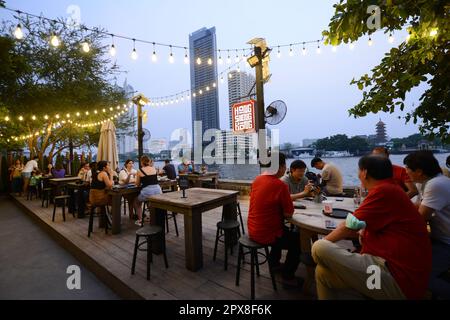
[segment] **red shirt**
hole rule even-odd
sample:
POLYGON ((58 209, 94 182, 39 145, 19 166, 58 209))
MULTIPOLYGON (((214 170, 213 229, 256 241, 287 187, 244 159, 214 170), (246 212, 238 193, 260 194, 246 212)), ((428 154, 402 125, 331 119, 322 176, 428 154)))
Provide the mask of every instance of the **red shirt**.
POLYGON ((412 182, 411 181, 409 176, 407 173, 405 168, 397 165, 392 165, 393 173, 393 180, 405 191, 407 191, 406 183, 412 182))
POLYGON ((387 179, 380 182, 377 186, 370 190, 368 196, 360 207, 353 214, 359 219, 366 222, 367 226, 363 233, 361 254, 368 254, 383 258, 387 263, 387 267, 404 294, 409 299, 422 299, 426 291, 431 270, 431 243, 429 239, 425 221, 420 215, 418 211, 406 194, 393 180, 387 179))
POLYGON ((284 217, 284 213, 293 214, 294 208, 287 185, 280 180, 276 176, 270 175, 261 175, 256 178, 252 185, 250 199, 250 204, 248 218, 248 227, 249 237, 256 242, 263 244, 271 244, 275 242, 276 238, 281 237, 283 233, 284 217))

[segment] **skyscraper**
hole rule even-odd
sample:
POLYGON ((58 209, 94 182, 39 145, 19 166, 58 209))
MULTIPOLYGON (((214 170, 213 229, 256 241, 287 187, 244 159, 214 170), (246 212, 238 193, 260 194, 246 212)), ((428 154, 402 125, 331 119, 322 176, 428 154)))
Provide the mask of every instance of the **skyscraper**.
POLYGON ((239 72, 233 69, 228 75, 228 87, 229 109, 229 119, 230 129, 233 129, 232 122, 232 106, 237 103, 245 101, 256 97, 252 97, 256 92, 254 85, 256 80, 254 76, 246 72, 239 72))
MULTIPOLYGON (((118 150, 119 154, 123 154, 127 153, 132 152, 137 148, 137 140, 134 134, 136 130, 135 126, 134 128, 129 128, 121 130, 119 128, 117 131, 117 138, 118 150)), ((128 83, 126 78, 122 88, 125 92, 127 100, 130 101, 132 97, 135 92, 134 88, 128 83)), ((133 119, 135 118, 135 109, 133 105, 128 112, 128 116, 133 119)))
MULTIPOLYGON (((202 121, 202 134, 209 129, 220 129, 219 114, 219 104, 217 76, 217 51, 215 27, 209 29, 203 28, 189 35, 191 65, 190 63, 191 91, 197 95, 191 99, 192 119, 192 131, 194 134, 194 121, 202 121)), ((195 145, 195 139, 193 134, 193 142, 194 148, 199 147, 195 145)))

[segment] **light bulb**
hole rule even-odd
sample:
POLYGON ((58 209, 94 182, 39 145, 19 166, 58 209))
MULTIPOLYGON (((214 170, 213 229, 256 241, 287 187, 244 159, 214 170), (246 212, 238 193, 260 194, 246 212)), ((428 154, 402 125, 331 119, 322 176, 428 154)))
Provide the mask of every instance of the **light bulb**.
POLYGON ((241 71, 240 66, 237 67, 237 72, 240 73, 241 71))
POLYGON ((316 50, 317 54, 321 54, 321 49, 319 45, 316 50))
POLYGON ((51 41, 50 42, 53 47, 58 47, 60 45, 60 41, 58 37, 55 35, 54 34, 51 38, 51 41))
POLYGON ((222 65, 223 64, 223 60, 221 56, 220 56, 218 60, 219 65, 222 65))
POLYGON ((289 56, 292 57, 294 56, 294 53, 292 47, 291 47, 289 52, 289 56))
POLYGON ((22 40, 24 36, 23 33, 22 29, 20 24, 19 23, 14 31, 14 35, 16 39, 21 40, 22 40))
POLYGON ((36 116, 34 114, 32 117, 33 122, 35 119, 36 121, 36 116))
POLYGON ((158 59, 157 58, 156 52, 154 50, 151 58, 152 62, 157 62, 158 59))
POLYGON ((202 61, 200 57, 198 57, 196 61, 198 65, 201 65, 202 61))
POLYGON ((438 32, 437 28, 433 28, 430 32, 430 34, 429 32, 430 37, 435 37, 438 33, 438 32))
POLYGON ((352 50, 355 48, 355 45, 352 43, 349 44, 349 49, 352 50))
POLYGON ((189 64, 189 58, 187 54, 186 54, 184 58, 184 62, 185 64, 189 64))
POLYGON ((18 120, 19 118, 19 121, 23 121, 24 120, 23 116, 19 116, 18 120))
POLYGON ((302 50, 302 54, 304 57, 307 53, 307 51, 305 47, 304 46, 302 50))
POLYGON ((220 80, 221 83, 224 83, 224 80, 223 75, 220 80))
POLYGON ((131 58, 134 60, 137 60, 138 58, 138 54, 135 48, 134 48, 131 54, 131 58))
POLYGON ((172 64, 174 63, 174 58, 173 53, 170 53, 169 58, 169 63, 173 63, 172 64))
POLYGON ((48 115, 45 115, 44 118, 46 120, 50 119, 49 118, 48 115))
POLYGON ((389 36, 388 41, 389 43, 393 43, 395 39, 394 38, 392 34, 392 32, 389 36))
POLYGON ((277 53, 277 58, 281 58, 281 53, 279 49, 277 53))
POLYGON ((332 52, 337 52, 337 46, 332 46, 332 52))
POLYGON ((7 116, 5 118, 6 123, 7 122, 11 119, 7 116))
POLYGON ((109 52, 112 57, 115 57, 117 52, 116 51, 115 45, 113 44, 112 44, 109 52))
POLYGON ((369 37, 368 44, 370 46, 374 45, 373 44, 373 40, 370 38, 369 37))
POLYGON ((233 79, 231 78, 233 77, 231 73, 228 74, 229 79, 233 79))
POLYGON ((227 60, 227 64, 231 64, 231 58, 228 54, 227 60))
POLYGON ((211 58, 209 58, 208 61, 208 65, 212 65, 212 63, 213 63, 211 58))
POLYGON ((83 43, 82 44, 82 50, 86 53, 90 52, 90 48, 89 43, 85 42, 83 43))

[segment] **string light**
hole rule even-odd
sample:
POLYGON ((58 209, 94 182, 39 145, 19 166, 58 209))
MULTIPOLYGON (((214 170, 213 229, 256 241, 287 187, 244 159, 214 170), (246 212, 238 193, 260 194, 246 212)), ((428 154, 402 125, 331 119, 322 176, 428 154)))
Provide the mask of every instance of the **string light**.
POLYGON ((110 55, 113 57, 115 57, 117 52, 116 51, 115 45, 114 42, 114 35, 111 35, 112 39, 112 42, 111 47, 109 51, 110 55))
POLYGON ((221 51, 219 49, 219 53, 218 64, 221 65, 223 64, 223 60, 221 55, 221 51))
POLYGON ((303 42, 303 46, 302 51, 303 56, 306 56, 307 52, 305 45, 305 42, 303 42))
POLYGON ((294 56, 293 47, 292 49, 292 44, 290 45, 289 56, 292 57, 294 56))
POLYGON ((131 58, 134 60, 137 60, 138 58, 138 54, 136 50, 135 43, 135 39, 133 39, 133 50, 131 54, 131 58))
POLYGON ((209 58, 208 61, 208 65, 212 65, 213 62, 211 58, 209 58))
POLYGON ((318 39, 317 44, 317 51, 316 49, 317 54, 321 54, 321 52, 320 43, 318 39))
POLYGON ((184 62, 185 64, 189 64, 189 59, 188 55, 187 48, 185 48, 185 53, 184 62))
POLYGON ((7 115, 4 119, 6 122, 10 121, 10 119, 7 115))
POLYGON ((437 36, 438 32, 438 29, 437 28, 433 28, 430 32, 430 34, 429 32, 430 37, 434 37, 437 36))
POLYGON ((228 51, 227 64, 231 64, 231 59, 229 49, 228 51))
POLYGON ((90 47, 88 42, 83 42, 82 44, 82 48, 83 52, 88 53, 90 52, 90 47))
POLYGON ((356 47, 355 46, 354 43, 350 43, 349 45, 349 49, 352 50, 356 47))
POLYGON ((389 43, 393 43, 395 39, 394 38, 392 33, 390 33, 388 40, 389 43))
POLYGON ((198 57, 196 61, 198 65, 201 65, 202 63, 202 61, 200 57, 198 57))
POLYGON ((369 37, 368 44, 370 46, 374 45, 373 44, 373 42, 371 38, 372 37, 369 37))
POLYGON ((238 50, 236 50, 236 54, 235 61, 237 64, 240 60, 238 52, 238 50))
POLYGON ((281 58, 281 55, 280 46, 278 46, 277 57, 280 58, 281 58))
POLYGON ((169 63, 173 64, 174 62, 174 58, 172 50, 172 46, 170 46, 170 52, 169 59, 169 63))
POLYGON ((154 41, 153 44, 153 48, 152 59, 151 57, 152 62, 156 63, 158 59, 157 58, 156 50, 154 41))
POLYGON ((60 45, 60 41, 58 37, 55 35, 54 34, 51 38, 50 42, 52 46, 56 48, 57 47, 60 45))

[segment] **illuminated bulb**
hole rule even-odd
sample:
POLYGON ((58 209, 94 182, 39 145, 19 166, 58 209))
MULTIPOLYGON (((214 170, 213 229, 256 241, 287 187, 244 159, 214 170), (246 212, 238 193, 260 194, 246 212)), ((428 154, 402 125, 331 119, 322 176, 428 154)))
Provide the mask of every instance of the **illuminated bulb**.
POLYGON ((206 88, 206 91, 210 91, 210 87, 208 85, 206 88))
POLYGON ((208 60, 208 65, 212 65, 212 60, 210 57, 208 60))
POLYGON ((184 62, 185 64, 189 64, 189 59, 187 53, 184 58, 184 62))
POLYGON ((289 52, 289 56, 292 57, 294 56, 294 53, 292 47, 291 47, 289 52))
POLYGON ((79 117, 80 115, 79 111, 78 113, 77 111, 76 116, 79 117))
POLYGON ((214 89, 215 87, 216 89, 216 85, 217 86, 215 82, 213 84, 214 89))
POLYGON ((316 50, 317 54, 321 54, 321 49, 319 45, 316 50))
POLYGON ((337 46, 332 46, 332 52, 337 52, 337 46))
MULTIPOLYGON (((105 113, 106 111, 106 109, 102 109, 102 112, 105 113)), ((78 114, 77 113, 77 115, 78 115, 78 114)))
POLYGON ((16 39, 21 40, 22 40, 24 36, 23 33, 22 29, 20 24, 19 23, 14 31, 14 35, 16 39))
POLYGON ((355 45, 352 43, 349 44, 349 49, 352 50, 355 48, 355 45))
POLYGON ((391 32, 390 34, 388 40, 389 43, 393 43, 395 39, 394 38, 391 32))
POLYGON ((438 32, 437 28, 433 28, 430 32, 430 34, 429 32, 430 37, 435 37, 438 33, 438 32))
POLYGON ((202 61, 200 57, 198 57, 196 61, 198 65, 201 65, 202 61))
POLYGON ((224 83, 224 80, 223 75, 220 80, 221 83, 224 83))
POLYGON ((203 90, 200 89, 199 92, 200 96, 201 95, 203 94, 203 90))
POLYGON ((232 74, 230 72, 228 75, 229 79, 232 79, 232 74))
POLYGON ((229 55, 227 58, 227 64, 231 64, 231 58, 229 55))
POLYGON ((174 63, 174 58, 173 53, 170 53, 169 58, 169 63, 174 63))
POLYGON ((4 118, 6 122, 7 122, 11 119, 7 116, 4 118))
POLYGON ((87 42, 83 42, 85 43, 82 43, 82 49, 85 53, 89 53, 90 51, 90 47, 88 43, 87 42))
POLYGON ((45 115, 44 118, 46 120, 50 119, 49 118, 48 115, 45 115))
POLYGON ((23 116, 19 116, 18 120, 19 118, 19 121, 23 121, 24 120, 23 116))
POLYGON ((304 46, 302 50, 302 54, 304 57, 307 53, 307 51, 305 47, 304 46))
POLYGON ((54 117, 57 119, 61 118, 60 117, 58 114, 54 117))
POLYGON ((60 41, 58 37, 55 35, 54 34, 51 38, 51 41, 50 42, 53 47, 58 47, 60 45, 60 41))
POLYGON ((67 114, 66 117, 69 118, 70 118, 70 114, 67 114))
POLYGON ((138 54, 135 48, 134 48, 131 54, 131 58, 134 60, 137 60, 138 58, 138 54))
POLYGON ((98 114, 98 111, 96 110, 94 110, 94 114, 98 114))
POLYGON ((108 109, 111 111, 113 111, 113 108, 111 107, 108 109))
POLYGON ((191 95, 195 98, 196 97, 196 93, 194 93, 191 95))
POLYGON ((113 46, 112 44, 109 52, 112 57, 115 57, 117 52, 114 43, 113 46))
POLYGON ((373 45, 373 41, 369 36, 368 45, 371 46, 373 45))
POLYGON ((157 58, 156 52, 154 50, 151 58, 152 62, 157 62, 158 59, 157 58))
POLYGON ((277 58, 281 58, 281 53, 279 49, 277 53, 277 58))
POLYGON ((86 111, 85 114, 88 115, 89 115, 89 111, 86 111))
POLYGON ((223 60, 221 56, 220 56, 218 60, 219 65, 222 65, 223 64, 223 60))
POLYGON ((33 115, 32 118, 33 121, 36 120, 36 116, 33 115))

